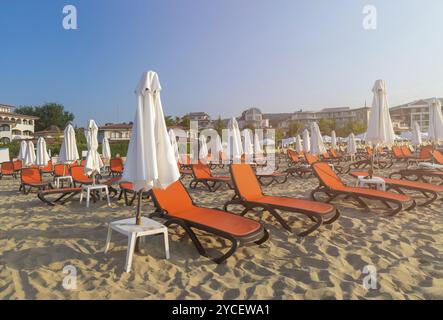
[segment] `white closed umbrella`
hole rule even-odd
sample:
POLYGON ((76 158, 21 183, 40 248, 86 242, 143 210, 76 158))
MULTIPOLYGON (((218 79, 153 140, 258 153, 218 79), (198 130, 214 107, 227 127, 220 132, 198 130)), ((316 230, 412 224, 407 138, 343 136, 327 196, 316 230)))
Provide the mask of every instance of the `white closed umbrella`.
POLYGON ((231 159, 235 162, 239 162, 243 153, 243 151, 241 139, 241 135, 237 121, 234 117, 233 117, 229 120, 227 130, 228 128, 228 137, 229 135, 228 144, 228 148, 230 159, 231 159))
POLYGON ((243 140, 244 144, 243 145, 244 149, 244 153, 246 157, 246 160, 248 163, 252 161, 254 153, 254 148, 252 140, 252 134, 251 130, 247 129, 246 129, 242 131, 243 135, 243 140))
POLYGON ((180 156, 179 153, 177 141, 176 135, 173 129, 170 129, 168 133, 169 137, 174 153, 174 154, 176 161, 179 161, 180 156))
POLYGON ((303 151, 302 142, 301 144, 301 139, 300 135, 297 135, 296 138, 295 144, 295 148, 297 153, 301 153, 303 151))
POLYGON ((202 133, 199 138, 199 160, 206 163, 208 156, 207 138, 202 133))
POLYGON ((418 146, 422 144, 422 137, 420 129, 420 127, 417 121, 415 121, 413 125, 413 127, 411 141, 413 145, 418 146))
POLYGON ((98 131, 98 127, 94 120, 90 119, 85 130, 85 134, 87 143, 87 149, 88 149, 85 162, 84 171, 85 175, 92 176, 93 180, 93 185, 95 182, 95 174, 100 173, 100 169, 103 167, 103 163, 98 152, 98 141, 97 137, 98 131))
POLYGON ((311 148, 310 152, 315 155, 319 155, 323 154, 327 152, 323 142, 323 139, 319 128, 317 123, 313 122, 312 124, 311 122, 311 148))
POLYGON ((331 133, 331 146, 333 149, 337 149, 337 139, 335 130, 334 129, 331 133))
POLYGON ((435 98, 429 101, 429 120, 428 139, 432 141, 437 143, 443 139, 443 117, 441 107, 441 103, 439 99, 435 98))
POLYGON ((355 155, 357 152, 357 146, 354 133, 352 133, 348 136, 347 147, 347 154, 351 155, 355 155))
POLYGON ((46 166, 48 163, 50 159, 50 157, 48 153, 45 139, 42 137, 40 137, 37 142, 37 148, 36 159, 35 164, 39 166, 46 166))
POLYGON ((34 148, 34 145, 32 141, 28 141, 27 144, 24 161, 23 161, 25 166, 30 166, 34 164, 35 164, 36 156, 34 148))
POLYGON ((24 140, 22 140, 20 144, 20 151, 19 149, 18 159, 24 161, 26 153, 27 146, 27 142, 24 140))
POLYGON ((303 138, 303 148, 304 152, 309 153, 311 149, 310 140, 309 132, 308 129, 305 129, 302 134, 303 138))
POLYGON ((104 137, 102 141, 102 154, 103 158, 109 161, 111 158, 112 157, 111 152, 110 145, 107 137, 104 137))
POLYGON ((151 71, 143 73, 136 90, 137 102, 137 107, 123 175, 123 180, 133 183, 134 190, 138 192, 138 200, 136 216, 136 223, 141 224, 141 194, 143 190, 148 191, 153 188, 159 188, 164 189, 180 178, 179 172, 165 122, 163 110, 160 96, 161 88, 157 73, 151 71))
POLYGON ((212 145, 214 155, 215 154, 219 155, 223 150, 223 149, 220 136, 217 134, 215 137, 214 143, 212 145))
POLYGON ((389 104, 387 98, 386 85, 383 80, 377 80, 372 90, 374 95, 368 126, 365 138, 367 142, 370 142, 374 145, 389 145, 394 143, 395 135, 389 111, 389 104))
POLYGON ((64 137, 63 141, 61 145, 59 156, 59 162, 64 163, 68 163, 79 160, 79 155, 76 143, 75 131, 72 125, 70 124, 65 128, 64 133, 64 137))

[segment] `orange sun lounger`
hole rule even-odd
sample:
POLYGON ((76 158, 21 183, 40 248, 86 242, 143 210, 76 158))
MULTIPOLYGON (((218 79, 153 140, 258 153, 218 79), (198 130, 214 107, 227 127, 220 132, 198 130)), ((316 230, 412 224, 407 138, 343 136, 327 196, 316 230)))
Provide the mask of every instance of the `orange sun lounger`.
POLYGON ((193 174, 193 178, 188 186, 192 189, 195 189, 199 183, 202 183, 209 191, 214 192, 219 189, 223 185, 227 185, 232 190, 231 179, 229 176, 213 176, 210 170, 209 165, 201 162, 197 164, 192 164, 191 169, 193 174))
POLYGON ((123 160, 120 158, 112 158, 114 159, 110 159, 110 175, 114 176, 115 175, 122 175, 124 170, 123 160))
POLYGON ((3 177, 4 176, 12 176, 15 180, 17 177, 17 171, 15 171, 14 165, 12 161, 9 161, 1 163, 0 174, 0 181, 3 177))
POLYGON ((208 254, 192 229, 197 229, 231 241, 231 245, 227 252, 211 260, 217 263, 221 263, 231 256, 236 250, 239 245, 253 242, 259 245, 267 240, 269 236, 268 233, 261 223, 256 221, 217 209, 212 209, 196 206, 181 181, 176 181, 164 190, 158 189, 152 189, 150 193, 157 210, 151 217, 158 217, 166 219, 165 225, 168 226, 175 224, 180 226, 187 232, 200 255, 207 257, 208 254))
MULTIPOLYGON (((417 203, 417 206, 425 206, 433 202, 438 198, 438 194, 443 192, 443 186, 436 185, 428 183, 397 179, 387 178, 383 177, 387 188, 387 190, 394 190, 403 195, 403 190, 407 190, 416 191, 422 193, 426 200, 422 203, 417 203)), ((364 171, 355 171, 350 173, 350 175, 356 178, 360 176, 364 177, 368 176, 368 172, 364 171)))
POLYGON ((250 165, 246 164, 233 164, 230 168, 235 190, 237 195, 237 199, 233 199, 225 203, 224 207, 225 211, 231 205, 239 204, 245 207, 241 215, 244 215, 255 208, 262 208, 276 218, 279 223, 288 231, 292 231, 292 229, 288 224, 281 216, 277 210, 303 214, 316 223, 305 231, 298 234, 300 236, 305 236, 311 233, 320 227, 323 223, 328 224, 332 223, 339 217, 340 213, 333 205, 316 202, 309 200, 287 197, 268 196, 263 194, 259 183, 250 165))
POLYGON ((35 188, 39 190, 44 190, 47 188, 52 188, 50 182, 43 182, 42 177, 41 171, 37 168, 23 168, 21 171, 21 184, 19 190, 22 190, 24 194, 26 194, 30 192, 33 188, 35 188), (26 187, 29 187, 27 191, 26 187))
POLYGON ((412 210, 416 205, 415 201, 410 196, 390 192, 365 188, 346 186, 328 164, 323 162, 317 162, 312 165, 314 171, 320 182, 319 186, 311 192, 312 199, 316 200, 315 194, 319 193, 323 193, 328 196, 327 203, 342 195, 348 198, 354 199, 362 208, 369 209, 368 205, 361 198, 375 200, 379 200, 389 208, 389 216, 393 216, 402 210, 412 210), (389 204, 395 204, 394 208, 389 204), (409 203, 409 206, 404 206, 409 203))

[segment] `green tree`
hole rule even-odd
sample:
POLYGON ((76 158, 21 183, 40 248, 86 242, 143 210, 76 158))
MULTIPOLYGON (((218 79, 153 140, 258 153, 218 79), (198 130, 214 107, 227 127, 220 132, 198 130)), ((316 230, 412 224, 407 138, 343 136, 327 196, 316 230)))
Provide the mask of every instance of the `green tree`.
POLYGON ((292 136, 296 136, 298 134, 299 130, 303 128, 303 125, 299 122, 291 122, 289 126, 289 135, 292 136))
POLYGON ((221 137, 222 135, 222 130, 224 129, 223 122, 221 118, 221 116, 219 116, 217 120, 216 120, 214 124, 214 128, 218 133, 221 137))
POLYGON ((250 123, 247 123, 245 127, 245 129, 248 129, 252 131, 253 133, 255 129, 255 128, 254 124, 250 123))
POLYGON ((182 118, 179 123, 179 125, 187 129, 191 128, 190 127, 190 119, 188 118, 182 118))
POLYGON ((336 125, 335 120, 331 119, 322 119, 324 118, 320 119, 318 124, 320 130, 323 135, 330 135, 332 131, 336 129, 336 125))
POLYGON ((64 110, 64 106, 60 104, 54 103, 47 103, 41 106, 22 106, 16 109, 15 112, 24 115, 35 116, 39 118, 36 122, 35 127, 35 131, 39 131, 44 130, 52 125, 56 125, 60 128, 64 128, 68 123, 73 121, 74 117, 73 113, 64 110))
POLYGON ((180 120, 178 117, 174 117, 174 118, 171 116, 165 116, 165 122, 167 127, 175 126, 179 124, 180 120))

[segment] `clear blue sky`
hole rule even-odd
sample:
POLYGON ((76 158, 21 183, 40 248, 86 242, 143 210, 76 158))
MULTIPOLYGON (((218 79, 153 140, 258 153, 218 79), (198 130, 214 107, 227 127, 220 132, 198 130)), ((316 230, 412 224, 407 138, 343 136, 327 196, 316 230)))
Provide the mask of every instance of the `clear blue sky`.
POLYGON ((323 107, 358 106, 371 101, 371 88, 376 79, 386 79, 391 106, 417 99, 443 95, 443 0, 313 0, 309 1, 283 0, 156 0, 65 0, 17 1, 0 1, 0 103, 19 105, 35 105, 55 101, 63 104, 76 115, 76 123, 83 126, 90 117, 100 123, 133 120, 135 108, 134 89, 142 71, 157 70, 163 87, 162 97, 166 115, 180 115, 192 111, 207 111, 212 117, 238 115, 247 107, 256 106, 266 112, 292 112, 300 108, 316 110, 323 107), (78 30, 68 32, 62 28, 62 7, 71 3, 78 8, 78 30), (362 9, 367 4, 374 4, 378 11, 378 25, 376 31, 365 31, 362 27, 362 9))

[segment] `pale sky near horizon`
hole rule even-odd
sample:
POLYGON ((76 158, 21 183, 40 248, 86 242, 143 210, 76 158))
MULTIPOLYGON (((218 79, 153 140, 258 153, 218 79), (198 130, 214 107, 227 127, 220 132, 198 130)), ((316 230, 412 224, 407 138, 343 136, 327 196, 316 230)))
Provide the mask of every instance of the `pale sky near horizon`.
POLYGON ((162 98, 165 114, 180 116, 191 111, 206 111, 213 117, 239 116, 247 107, 258 107, 265 113, 292 112, 301 108, 315 110, 326 107, 361 106, 372 101, 371 91, 374 81, 381 78, 386 81, 391 106, 422 98, 443 97, 443 0, 317 0, 307 1, 285 0, 272 1, 258 0, 158 0, 154 1, 140 0, 73 0, 31 1, 0 2, 0 103, 16 105, 39 105, 45 102, 59 102, 76 115, 75 123, 81 126, 91 117, 100 124, 133 120, 136 103, 134 91, 142 71, 153 70, 158 72, 163 89, 162 98), (62 8, 68 4, 75 5, 78 11, 78 30, 64 30, 62 8), (369 4, 377 7, 377 30, 363 30, 363 6, 369 4))

